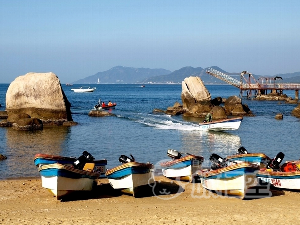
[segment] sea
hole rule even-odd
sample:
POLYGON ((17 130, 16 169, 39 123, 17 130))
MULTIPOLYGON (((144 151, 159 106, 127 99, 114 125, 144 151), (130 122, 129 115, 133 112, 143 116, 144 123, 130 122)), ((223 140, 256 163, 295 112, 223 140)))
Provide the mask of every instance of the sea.
MULTIPOLYGON (((153 113, 154 108, 165 110, 176 102, 181 103, 181 84, 145 84, 145 88, 138 84, 94 84, 89 87, 96 87, 95 92, 85 93, 75 93, 70 89, 85 86, 77 84, 72 86, 61 85, 71 105, 72 118, 79 125, 68 127, 45 127, 40 131, 17 131, 11 128, 0 127, 0 154, 7 156, 6 160, 0 161, 0 179, 8 179, 40 177, 34 162, 34 156, 38 153, 66 156, 79 157, 83 151, 88 151, 97 159, 108 159, 107 170, 120 164, 119 159, 120 155, 133 155, 137 162, 152 162, 157 169, 161 161, 168 160, 167 150, 172 149, 185 153, 201 155, 205 158, 203 166, 210 166, 209 157, 213 152, 223 157, 235 154, 240 146, 244 146, 250 153, 264 153, 271 158, 275 157, 278 152, 283 152, 285 156, 284 160, 294 160, 300 158, 299 141, 300 120, 290 114, 297 104, 287 104, 281 101, 262 101, 252 100, 242 96, 242 102, 248 106, 255 116, 251 117, 245 116, 238 130, 220 132, 200 131, 198 124, 203 119, 197 118, 186 118, 180 115, 176 116, 153 113), (102 117, 91 117, 87 115, 99 100, 106 102, 111 101, 117 103, 116 108, 109 110, 116 116, 102 117), (276 113, 283 113, 283 120, 275 120, 276 113)), ((213 98, 218 97, 227 98, 234 95, 241 97, 239 88, 228 85, 205 85, 213 98)), ((6 92, 10 84, 0 84, 0 110, 5 110, 6 92)), ((285 94, 294 98, 294 91, 286 91, 285 94)))

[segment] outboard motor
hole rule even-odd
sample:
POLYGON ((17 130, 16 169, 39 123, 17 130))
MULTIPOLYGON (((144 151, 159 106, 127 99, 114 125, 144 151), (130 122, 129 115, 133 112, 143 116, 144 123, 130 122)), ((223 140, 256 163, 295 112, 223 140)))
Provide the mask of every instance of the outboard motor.
POLYGON ((89 152, 85 151, 84 151, 80 157, 76 160, 74 162, 74 168, 82 170, 84 166, 87 162, 91 162, 95 159, 94 158, 89 152))
POLYGON ((266 167, 268 169, 279 170, 280 168, 280 166, 279 166, 282 161, 284 157, 284 153, 280 152, 279 152, 274 159, 271 160, 266 167))
POLYGON ((238 152, 236 153, 241 154, 248 154, 248 152, 242 145, 238 150, 238 152))
POLYGON ((172 149, 168 149, 167 154, 167 155, 173 159, 173 160, 176 159, 180 159, 182 155, 181 154, 181 153, 177 151, 172 149))
POLYGON ((211 161, 211 169, 214 170, 222 168, 227 166, 227 164, 226 159, 225 159, 214 153, 210 156, 209 160, 211 161))
POLYGON ((126 156, 127 155, 122 155, 119 157, 119 161, 120 163, 124 163, 135 162, 135 158, 130 154, 131 158, 126 156))

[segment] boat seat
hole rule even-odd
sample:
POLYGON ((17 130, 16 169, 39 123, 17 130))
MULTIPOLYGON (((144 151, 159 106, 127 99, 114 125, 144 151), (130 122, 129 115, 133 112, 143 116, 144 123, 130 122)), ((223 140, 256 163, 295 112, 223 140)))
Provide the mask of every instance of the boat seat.
POLYGON ((88 171, 93 171, 95 166, 95 163, 85 163, 85 165, 83 169, 83 170, 88 171))

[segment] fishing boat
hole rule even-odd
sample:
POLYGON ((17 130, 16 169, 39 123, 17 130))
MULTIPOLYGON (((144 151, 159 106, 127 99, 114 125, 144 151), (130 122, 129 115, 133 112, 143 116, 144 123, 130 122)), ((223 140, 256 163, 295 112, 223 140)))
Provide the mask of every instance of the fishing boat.
POLYGON ((153 164, 149 163, 142 163, 136 162, 132 155, 131 158, 121 154, 119 160, 122 164, 106 171, 106 176, 108 179, 110 184, 114 189, 118 189, 125 193, 130 194, 136 197, 141 191, 145 187, 154 183, 153 174, 153 164))
POLYGON ((88 152, 84 151, 81 156, 77 159, 76 157, 69 157, 61 156, 46 154, 39 153, 34 156, 34 165, 38 167, 42 165, 45 165, 57 163, 68 166, 72 166, 79 169, 83 169, 84 166, 86 162, 90 162, 95 164, 94 168, 93 169, 94 172, 100 173, 100 177, 104 177, 106 169, 107 161, 106 159, 96 160, 88 152), (77 162, 77 166, 75 165, 77 162), (81 162, 81 163, 78 162, 82 161, 81 162))
POLYGON ((108 104, 105 104, 103 101, 102 103, 100 98, 98 101, 98 104, 95 105, 93 110, 100 110, 100 111, 104 109, 114 109, 117 104, 115 103, 111 103, 110 100, 108 104))
POLYGON ((259 166, 248 162, 243 162, 234 164, 227 166, 224 159, 215 154, 211 154, 210 160, 214 162, 211 170, 205 169, 197 172, 200 178, 202 186, 206 189, 212 191, 230 196, 236 196, 244 199, 248 189, 257 185, 256 172, 259 168, 259 166))
POLYGON ((199 126, 201 130, 221 131, 228 130, 237 130, 240 126, 241 123, 243 119, 243 117, 235 117, 237 118, 232 118, 219 120, 215 120, 210 122, 199 123, 199 126))
POLYGON ((299 160, 293 161, 288 161, 284 163, 280 166, 281 161, 282 162, 284 156, 285 155, 281 152, 276 155, 276 156, 267 166, 266 168, 263 168, 259 170, 257 174, 257 178, 262 182, 269 184, 274 187, 277 188, 282 189, 295 190, 299 191, 300 189, 300 162, 299 160))
MULTIPOLYGON (((95 180, 100 177, 100 173, 94 172, 91 170, 84 170, 76 169, 72 166, 59 164, 58 162, 53 164, 47 164, 39 166, 38 170, 41 176, 42 183, 42 187, 47 189, 59 200, 71 193, 77 191, 91 191, 95 184, 95 180)), ((91 166, 94 163, 90 163, 91 166)))
POLYGON ((107 160, 94 160, 94 157, 88 152, 84 151, 79 158, 57 156, 45 154, 36 154, 35 157, 34 162, 37 167, 39 172, 41 176, 42 183, 42 187, 50 190, 58 200, 71 193, 75 191, 91 191, 95 183, 95 180, 100 177, 105 175, 105 168, 107 164, 107 160))
POLYGON ((227 161, 232 163, 247 162, 259 165, 261 167, 259 168, 264 168, 270 160, 270 158, 266 155, 263 153, 249 153, 242 145, 238 150, 236 154, 234 155, 227 156, 226 159, 227 161))
POLYGON ((202 156, 197 156, 192 154, 188 154, 188 153, 184 156, 182 155, 184 154, 172 149, 167 150, 167 155, 173 159, 170 161, 163 162, 159 165, 161 166, 163 175, 168 178, 174 179, 178 179, 184 181, 188 181, 192 182, 197 171, 201 169, 202 161, 203 163, 204 159, 202 156))
POLYGON ((81 88, 76 88, 70 89, 73 91, 78 93, 87 92, 92 92, 97 89, 96 88, 96 87, 91 88, 89 87, 83 88, 85 87, 79 87, 81 88))

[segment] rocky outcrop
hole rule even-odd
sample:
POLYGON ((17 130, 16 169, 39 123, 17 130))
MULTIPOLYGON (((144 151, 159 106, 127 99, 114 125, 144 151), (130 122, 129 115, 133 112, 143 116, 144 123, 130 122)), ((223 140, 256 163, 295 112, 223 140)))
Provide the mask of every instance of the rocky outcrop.
POLYGON ((70 108, 70 104, 62 89, 59 79, 55 74, 50 72, 51 73, 28 73, 25 75, 17 77, 9 86, 6 95, 6 100, 7 122, 17 124, 12 126, 22 129, 23 124, 26 129, 31 123, 32 128, 40 129, 41 127, 40 120, 43 125, 63 125, 65 122, 72 121, 72 118, 70 108))
POLYGON ((7 157, 1 154, 0 155, 0 161, 3 160, 7 159, 7 157))
POLYGON ((298 104, 298 106, 293 109, 291 113, 292 113, 292 115, 298 118, 300 118, 300 104, 298 104))
POLYGON ((115 116, 115 115, 106 111, 102 110, 91 110, 88 114, 88 116, 95 117, 100 117, 111 116, 115 116))
POLYGON ((275 93, 270 93, 266 95, 259 95, 255 97, 255 100, 261 100, 265 101, 263 100, 274 101, 285 101, 289 102, 293 99, 285 94, 275 93))
POLYGON ((283 114, 281 113, 277 113, 275 117, 275 119, 280 120, 284 119, 283 118, 283 114))
POLYGON ((168 107, 166 111, 158 109, 153 110, 154 113, 165 113, 171 115, 181 115, 188 117, 198 117, 203 118, 209 112, 213 114, 213 119, 224 119, 230 116, 242 116, 246 115, 249 116, 253 116, 253 115, 248 106, 243 104, 240 98, 236 96, 232 96, 227 99, 220 97, 215 98, 211 100, 211 96, 210 94, 199 77, 189 77, 184 79, 182 83, 182 94, 181 92, 182 106, 180 103, 176 102, 173 107, 168 107), (224 107, 220 105, 224 103, 224 107))
POLYGON ((242 104, 241 98, 240 98, 237 96, 230 96, 225 102, 224 104, 226 115, 231 116, 245 116, 243 115, 253 116, 252 112, 251 111, 247 105, 242 104))
POLYGON ((8 117, 7 112, 5 111, 0 111, 0 119, 7 119, 8 117))
POLYGON ((190 108, 197 103, 209 101, 211 100, 211 96, 210 94, 199 77, 194 77, 190 76, 192 77, 186 78, 182 82, 182 90, 181 97, 184 109, 188 109, 190 108))

